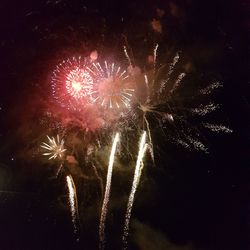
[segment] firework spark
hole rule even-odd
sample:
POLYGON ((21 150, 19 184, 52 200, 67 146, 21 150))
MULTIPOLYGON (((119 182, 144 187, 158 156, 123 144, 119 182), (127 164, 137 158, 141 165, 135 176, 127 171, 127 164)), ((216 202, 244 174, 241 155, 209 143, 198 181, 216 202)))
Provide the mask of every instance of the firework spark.
POLYGON ((100 249, 104 249, 105 247, 105 225, 107 213, 107 208, 109 200, 111 187, 112 174, 114 161, 115 157, 115 154, 118 142, 119 142, 119 133, 116 133, 113 143, 110 155, 108 170, 106 184, 105 192, 103 202, 101 213, 99 229, 100 245, 100 249))
POLYGON ((169 82, 170 78, 170 77, 174 71, 175 67, 175 66, 178 62, 180 57, 179 54, 180 53, 176 53, 175 57, 174 57, 172 62, 169 67, 168 73, 167 74, 167 78, 163 80, 162 81, 160 85, 159 92, 159 94, 162 93, 165 88, 166 84, 169 82))
POLYGON ((43 142, 41 146, 41 147, 47 151, 48 152, 43 153, 43 155, 50 157, 48 158, 49 160, 59 158, 63 158, 64 153, 66 150, 64 147, 64 141, 62 138, 61 140, 58 134, 55 139, 55 137, 51 137, 47 136, 49 142, 47 143, 43 142))
POLYGON ((207 105, 201 105, 197 108, 191 109, 191 113, 195 114, 196 115, 205 116, 205 115, 214 111, 218 108, 219 108, 219 105, 217 104, 211 103, 207 105))
POLYGON ((66 176, 66 181, 68 189, 69 204, 70 206, 72 221, 74 229, 74 233, 77 234, 78 232, 77 220, 78 216, 78 205, 76 191, 75 185, 73 179, 71 175, 67 175, 69 176, 66 176))
POLYGON ((210 129, 213 132, 220 133, 218 132, 231 133, 234 131, 229 128, 223 125, 219 125, 206 123, 201 124, 206 128, 210 129))
POLYGON ((180 73, 178 77, 177 78, 177 79, 174 84, 170 92, 172 94, 178 87, 183 79, 186 75, 185 73, 180 73))
POLYGON ((123 236, 124 249, 128 248, 127 247, 127 239, 129 232, 129 226, 132 208, 133 206, 135 194, 140 181, 141 174, 143 169, 143 159, 147 148, 146 139, 146 132, 144 131, 141 137, 138 155, 135 169, 131 192, 129 197, 125 219, 125 223, 124 227, 123 236))
POLYGON ((201 94, 206 95, 211 94, 214 90, 219 88, 224 86, 219 82, 215 82, 211 84, 205 88, 201 90, 200 91, 201 94))
POLYGON ((126 70, 122 70, 120 66, 116 66, 115 63, 108 63, 105 61, 103 66, 99 63, 93 63, 93 68, 92 72, 93 72, 97 80, 97 88, 95 91, 96 97, 93 101, 99 104, 103 107, 108 109, 108 108, 112 109, 117 108, 117 109, 124 108, 128 108, 132 99, 134 91, 133 82, 128 74, 126 70))

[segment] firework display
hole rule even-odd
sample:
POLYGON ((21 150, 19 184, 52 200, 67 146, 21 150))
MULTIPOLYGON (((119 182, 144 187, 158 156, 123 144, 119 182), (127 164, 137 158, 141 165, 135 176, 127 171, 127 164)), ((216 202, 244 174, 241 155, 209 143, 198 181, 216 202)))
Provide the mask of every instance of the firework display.
POLYGON ((55 0, 19 1, 15 0, 2 2, 1 29, 1 44, 0 138, 0 179, 1 239, 0 250, 30 249, 41 250, 69 250, 168 249, 181 250, 250 249, 250 241, 244 239, 247 235, 250 202, 248 188, 249 129, 248 122, 250 106, 247 96, 249 84, 247 29, 249 25, 247 11, 250 6, 246 1, 195 1, 191 0, 149 1, 87 1, 55 0))
MULTIPOLYGON (((206 129, 217 133, 221 132, 232 133, 231 129, 223 125, 218 125, 203 121, 204 117, 220 108, 220 105, 210 101, 206 103, 190 104, 183 106, 183 100, 188 99, 187 95, 180 102, 180 97, 188 72, 181 72, 176 68, 181 61, 181 52, 177 52, 168 63, 158 67, 159 46, 157 43, 153 50, 153 59, 152 69, 142 73, 133 63, 134 59, 130 57, 127 49, 124 45, 124 53, 128 63, 126 70, 114 62, 110 63, 106 61, 97 61, 97 51, 93 62, 87 58, 82 59, 74 57, 65 61, 57 66, 52 78, 53 97, 63 108, 67 109, 70 115, 70 122, 65 122, 64 115, 59 121, 61 132, 75 153, 67 155, 65 164, 79 164, 79 160, 72 155, 78 155, 81 151, 82 157, 77 157, 86 164, 90 161, 102 188, 103 178, 95 155, 104 150, 108 145, 107 135, 111 139, 110 135, 115 134, 109 157, 106 179, 106 186, 102 201, 99 226, 99 249, 106 249, 105 227, 108 215, 108 206, 110 198, 111 186, 113 169, 116 164, 115 157, 119 141, 121 145, 129 145, 129 137, 125 136, 128 130, 138 135, 139 147, 131 190, 128 200, 122 239, 124 249, 128 248, 128 239, 131 214, 137 189, 139 185, 144 164, 143 160, 147 151, 151 159, 151 163, 155 165, 154 131, 160 129, 166 141, 179 145, 189 150, 195 150, 209 153, 208 148, 204 142, 201 130, 206 129), (102 126, 95 126, 90 130, 84 125, 79 130, 79 124, 83 124, 89 116, 102 120, 102 126), (190 117, 198 117, 198 123, 191 122, 190 117), (86 148, 82 151, 76 150, 82 145, 86 148), (83 139, 79 140, 79 135, 83 135, 83 139)), ((49 143, 43 143, 41 147, 47 151, 43 155, 48 155, 50 159, 62 158, 65 151, 64 142, 58 135, 57 139, 48 137, 49 143)), ((77 231, 76 221, 78 208, 76 200, 76 188, 73 184, 73 179, 69 174, 66 178, 69 194, 70 205, 74 230, 77 231)), ((208 96, 223 85, 217 81, 195 92, 196 96, 202 95, 208 96)), ((135 153, 127 146, 124 156, 128 155, 134 157, 135 153)), ((78 177, 84 175, 79 171, 78 177)), ((76 170, 70 170, 74 175, 76 170)), ((63 162, 59 169, 63 168, 63 162)), ((107 156, 103 161, 107 161, 107 156)))

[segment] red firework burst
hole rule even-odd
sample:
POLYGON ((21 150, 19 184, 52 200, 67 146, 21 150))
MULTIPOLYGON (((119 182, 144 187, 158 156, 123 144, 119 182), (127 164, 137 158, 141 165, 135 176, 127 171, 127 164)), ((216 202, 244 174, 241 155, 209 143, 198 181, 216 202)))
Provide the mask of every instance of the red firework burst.
POLYGON ((93 77, 89 68, 89 63, 88 59, 79 57, 75 57, 66 60, 55 67, 57 68, 53 71, 52 82, 52 89, 54 98, 64 107, 77 109, 77 107, 81 107, 85 104, 89 103, 92 99, 93 89, 93 77))

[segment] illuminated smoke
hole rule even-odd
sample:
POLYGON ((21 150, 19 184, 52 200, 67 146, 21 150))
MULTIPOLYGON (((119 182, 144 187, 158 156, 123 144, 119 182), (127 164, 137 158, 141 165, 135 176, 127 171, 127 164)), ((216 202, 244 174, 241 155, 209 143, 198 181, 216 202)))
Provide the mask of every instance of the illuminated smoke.
POLYGON ((105 192, 103 202, 101 213, 99 228, 100 245, 100 249, 104 249, 105 247, 105 225, 108 207, 109 198, 110 196, 111 184, 113 167, 116 149, 119 141, 119 133, 116 133, 113 143, 110 155, 108 169, 107 175, 105 192))
POLYGON ((143 158, 145 154, 147 148, 146 139, 146 132, 144 131, 141 137, 138 155, 135 169, 133 182, 132 184, 132 188, 130 193, 128 202, 127 207, 127 211, 126 211, 124 228, 123 233, 123 239, 124 249, 128 248, 127 247, 127 239, 129 232, 129 226, 132 208, 133 206, 135 194, 140 181, 141 174, 143 169, 143 158))
POLYGON ((77 199, 76 190, 73 179, 71 175, 67 175, 69 176, 66 176, 66 180, 69 194, 68 192, 69 203, 71 212, 72 221, 74 229, 74 233, 77 234, 78 232, 77 220, 78 216, 78 204, 77 199))

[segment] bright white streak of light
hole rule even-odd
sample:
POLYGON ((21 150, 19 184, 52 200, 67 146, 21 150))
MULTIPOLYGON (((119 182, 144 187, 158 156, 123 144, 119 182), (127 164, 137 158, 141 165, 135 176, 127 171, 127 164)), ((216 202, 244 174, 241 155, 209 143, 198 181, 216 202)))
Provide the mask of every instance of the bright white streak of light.
POLYGON ((203 123, 203 125, 204 127, 209 129, 214 132, 218 133, 221 132, 228 133, 232 133, 233 131, 233 130, 223 125, 210 124, 208 123, 203 123))
POLYGON ((78 230, 77 225, 77 218, 78 214, 77 209, 77 203, 76 192, 74 182, 71 176, 68 175, 66 178, 67 185, 69 193, 68 195, 69 197, 69 201, 71 213, 72 221, 74 229, 74 233, 77 233, 78 230))
POLYGON ((154 161, 154 148, 152 140, 151 132, 148 120, 147 121, 146 115, 144 115, 144 119, 146 124, 148 134, 150 147, 149 148, 150 153, 153 163, 154 161))
POLYGON ((156 44, 156 45, 154 49, 154 70, 155 72, 156 62, 157 56, 157 52, 159 45, 160 44, 156 44))
POLYGON ((134 175, 134 177, 131 190, 127 206, 127 211, 126 211, 124 228, 123 233, 123 239, 124 249, 127 249, 127 239, 129 232, 129 226, 131 215, 131 213, 134 201, 135 194, 140 181, 141 174, 143 169, 143 158, 145 154, 147 148, 146 139, 146 131, 144 131, 141 137, 139 148, 139 150, 136 165, 134 175))
POLYGON ((196 115, 205 116, 205 115, 214 111, 218 108, 221 107, 217 104, 211 103, 207 105, 201 105, 197 108, 191 109, 191 113, 195 114, 196 115))
POLYGON ((147 75, 145 74, 144 76, 146 87, 149 88, 149 84, 147 75))
POLYGON ((178 52, 173 59, 173 60, 169 67, 167 79, 163 81, 162 81, 161 85, 159 89, 159 93, 162 93, 163 89, 164 91, 165 86, 168 82, 174 70, 175 66, 178 62, 180 57, 178 52))
POLYGON ((217 89, 218 88, 223 87, 223 85, 219 82, 215 82, 211 84, 207 87, 201 90, 200 91, 201 94, 207 95, 213 92, 213 90, 217 89))
POLYGON ((99 228, 100 246, 99 244, 100 249, 104 249, 105 247, 105 225, 107 213, 107 208, 109 200, 111 187, 112 175, 113 167, 115 156, 116 149, 120 138, 119 133, 116 133, 113 143, 110 155, 108 170, 106 184, 105 192, 102 207, 100 221, 99 228))
POLYGON ((173 93, 178 87, 183 79, 186 75, 185 73, 183 73, 179 74, 179 76, 177 78, 177 79, 174 84, 170 92, 171 93, 173 93))

